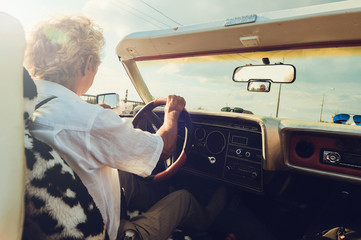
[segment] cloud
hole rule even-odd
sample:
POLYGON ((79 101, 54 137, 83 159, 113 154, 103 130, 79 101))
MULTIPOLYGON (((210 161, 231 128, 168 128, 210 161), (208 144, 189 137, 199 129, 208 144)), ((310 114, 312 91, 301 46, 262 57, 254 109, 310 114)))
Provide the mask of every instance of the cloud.
POLYGON ((175 64, 169 64, 171 65, 167 65, 160 67, 158 71, 157 72, 158 74, 163 75, 169 75, 176 74, 180 72, 180 66, 175 64))

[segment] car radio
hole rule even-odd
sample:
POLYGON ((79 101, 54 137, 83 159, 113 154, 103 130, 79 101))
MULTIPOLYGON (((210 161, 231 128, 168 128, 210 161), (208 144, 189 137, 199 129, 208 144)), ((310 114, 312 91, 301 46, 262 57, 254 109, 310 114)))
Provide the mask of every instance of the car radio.
POLYGON ((333 165, 336 165, 344 167, 361 169, 361 154, 357 153, 353 153, 338 151, 328 150, 325 149, 321 150, 321 163, 333 165))

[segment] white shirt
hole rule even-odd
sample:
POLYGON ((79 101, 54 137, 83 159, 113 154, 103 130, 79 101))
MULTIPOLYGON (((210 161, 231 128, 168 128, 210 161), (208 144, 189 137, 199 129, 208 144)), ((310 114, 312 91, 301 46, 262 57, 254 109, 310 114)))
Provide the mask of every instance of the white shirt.
POLYGON ((38 90, 39 102, 51 96, 57 96, 38 109, 33 116, 34 122, 31 126, 31 135, 51 145, 79 176, 93 198, 101 213, 107 228, 110 239, 116 239, 120 218, 120 187, 117 169, 133 173, 144 177, 150 175, 157 163, 163 148, 163 142, 160 136, 134 129, 129 119, 121 119, 114 111, 84 102, 80 97, 70 90, 58 84, 42 80, 35 80, 38 90))

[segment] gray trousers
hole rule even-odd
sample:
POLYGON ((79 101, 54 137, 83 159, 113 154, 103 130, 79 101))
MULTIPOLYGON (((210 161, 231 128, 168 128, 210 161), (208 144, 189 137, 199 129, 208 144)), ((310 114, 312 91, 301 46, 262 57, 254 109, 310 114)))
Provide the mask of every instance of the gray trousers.
POLYGON ((125 189, 125 196, 128 206, 133 210, 137 209, 145 212, 130 220, 121 220, 119 231, 120 235, 124 231, 130 229, 138 232, 143 240, 160 240, 167 239, 178 226, 187 229, 199 231, 205 231, 206 229, 213 220, 208 215, 208 213, 203 206, 201 206, 191 193, 186 190, 180 190, 167 194, 167 188, 161 184, 148 183, 141 180, 137 177, 129 173, 119 172, 120 185, 125 189))

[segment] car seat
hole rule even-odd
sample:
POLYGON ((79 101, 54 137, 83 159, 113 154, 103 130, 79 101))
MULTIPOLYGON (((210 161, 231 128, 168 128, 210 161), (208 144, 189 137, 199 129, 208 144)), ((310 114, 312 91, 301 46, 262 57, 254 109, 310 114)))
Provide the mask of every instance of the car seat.
POLYGON ((24 209, 23 199, 24 193, 24 175, 25 171, 23 133, 24 133, 23 110, 22 83, 22 65, 25 46, 25 35, 21 24, 14 18, 6 13, 0 12, 0 80, 1 98, 0 105, 1 113, 0 156, 1 161, 0 176, 0 187, 1 191, 0 204, 0 235, 2 239, 20 239, 24 209))

